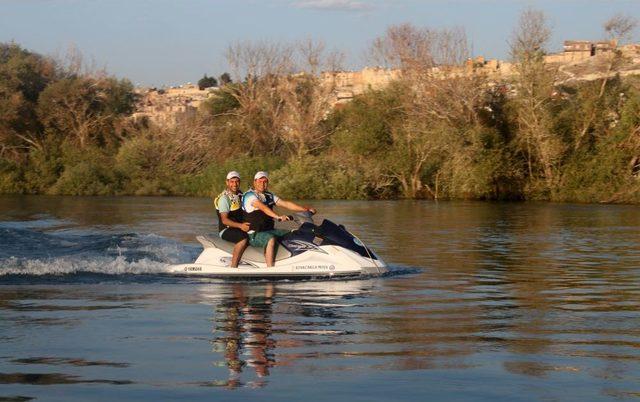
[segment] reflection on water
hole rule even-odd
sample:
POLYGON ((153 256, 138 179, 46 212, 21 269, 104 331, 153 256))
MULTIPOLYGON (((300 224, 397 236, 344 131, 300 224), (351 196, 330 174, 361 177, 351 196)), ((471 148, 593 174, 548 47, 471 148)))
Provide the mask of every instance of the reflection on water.
POLYGON ((82 367, 87 366, 95 366, 118 367, 127 367, 130 365, 127 363, 123 363, 104 361, 90 361, 83 359, 57 358, 45 357, 36 357, 32 358, 17 359, 11 360, 12 363, 29 364, 37 364, 60 365, 70 365, 82 367))
MULTIPOLYGON (((222 378, 200 384, 208 386, 212 385, 233 388, 247 386, 255 388, 265 386, 273 367, 294 367, 303 359, 328 357, 337 354, 321 351, 329 346, 345 342, 344 337, 356 332, 332 328, 349 316, 339 313, 340 309, 358 306, 348 301, 360 296, 370 288, 371 283, 354 280, 350 281, 291 283, 241 283, 219 284, 199 287, 199 295, 205 303, 213 305, 213 351, 225 359, 213 365, 227 367, 228 373, 222 378)), ((344 354, 338 353, 338 358, 344 354)))
POLYGON ((101 379, 83 379, 77 376, 73 376, 59 373, 0 373, 0 384, 18 384, 41 385, 68 384, 97 384, 124 385, 133 384, 133 381, 122 380, 118 381, 101 379))
MULTIPOLYGON (((232 284, 232 294, 230 298, 221 302, 216 308, 214 333, 218 335, 213 340, 214 350, 220 352, 224 355, 225 363, 229 370, 229 380, 220 383, 232 388, 242 385, 240 380, 243 369, 247 366, 253 370, 259 379, 269 375, 269 368, 274 365, 273 349, 275 344, 272 338, 271 320, 274 291, 274 284, 267 284, 260 288, 260 294, 251 294, 251 289, 242 283, 232 284)), ((252 386, 263 386, 265 382, 253 381, 252 386)))
POLYGON ((36 399, 31 397, 25 396, 8 396, 4 397, 0 397, 0 402, 26 402, 34 399, 36 399))
MULTIPOLYGON (((146 280, 114 275, 92 277, 72 276, 14 282, 0 278, 0 400, 4 397, 50 399, 49 389, 58 389, 66 400, 96 399, 98 394, 129 400, 168 400, 245 399, 248 391, 273 400, 295 400, 303 393, 308 400, 324 400, 341 395, 379 401, 392 392, 400 399, 583 400, 637 397, 640 393, 640 248, 640 215, 637 207, 584 205, 396 202, 319 202, 322 214, 348 226, 394 267, 395 275, 365 280, 302 282, 228 282, 210 279, 171 279, 149 275, 146 280)), ((164 245, 164 236, 175 243, 213 227, 207 200, 143 199, 141 206, 112 203, 107 199, 84 200, 74 208, 54 197, 42 221, 29 230, 48 232, 55 240, 46 244, 55 249, 57 232, 80 228, 89 232, 94 227, 139 236, 154 233, 154 247, 164 245)), ((163 262, 167 251, 129 240, 130 254, 163 262)), ((6 221, 19 219, 12 210, 32 219, 44 201, 27 198, 33 207, 20 208, 4 200, 6 221)), ((91 249, 79 240, 83 261, 102 255, 104 248, 91 249)), ((28 239, 33 233, 21 232, 28 239)))

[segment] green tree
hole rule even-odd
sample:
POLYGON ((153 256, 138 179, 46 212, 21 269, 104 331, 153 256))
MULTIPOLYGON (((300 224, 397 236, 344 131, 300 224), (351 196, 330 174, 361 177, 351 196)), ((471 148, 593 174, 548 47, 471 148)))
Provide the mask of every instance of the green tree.
MULTIPOLYGON (((574 149, 578 150, 582 144, 589 141, 589 136, 594 130, 594 126, 597 122, 598 113, 604 100, 605 95, 613 74, 617 67, 625 61, 622 52, 616 48, 612 51, 600 56, 606 58, 606 69, 602 77, 599 81, 598 90, 593 92, 585 103, 586 107, 582 110, 584 117, 582 120, 581 126, 576 134, 574 142, 574 149)), ((603 22, 603 29, 610 43, 615 47, 625 39, 630 37, 637 24, 637 20, 631 17, 618 14, 603 22)))
POLYGON ((554 89, 554 76, 546 67, 544 59, 546 45, 551 35, 545 15, 541 12, 533 9, 527 9, 521 14, 518 25, 513 32, 510 43, 512 56, 517 73, 513 82, 516 93, 512 100, 512 114, 516 129, 516 141, 527 162, 528 175, 535 191, 542 191, 547 196, 557 183, 559 167, 567 147, 554 131, 551 111, 554 89), (540 179, 544 185, 539 186, 540 179))
POLYGON ((219 80, 220 85, 223 86, 229 84, 233 82, 231 77, 229 73, 225 72, 224 73, 220 75, 219 80))
POLYGON ((389 152, 394 143, 394 131, 397 127, 402 125, 405 115, 402 105, 402 100, 404 89, 400 83, 393 83, 388 87, 382 90, 370 91, 356 97, 350 102, 339 108, 336 108, 323 125, 326 132, 331 133, 331 147, 328 151, 329 155, 335 160, 347 161, 352 168, 362 170, 362 180, 365 181, 371 196, 383 198, 396 197, 396 182, 388 175, 387 166, 387 161, 390 156, 389 152))
POLYGON ((44 90, 38 100, 37 111, 40 120, 48 133, 63 138, 71 137, 81 149, 92 143, 100 145, 112 145, 120 140, 117 134, 117 127, 123 117, 131 113, 134 107, 135 98, 130 81, 111 78, 68 77, 51 84, 44 90))
POLYGON ((204 90, 204 89, 217 86, 218 82, 215 77, 209 77, 205 74, 198 82, 198 86, 200 90, 204 90))
POLYGON ((28 51, 13 43, 5 44, 0 43, 0 157, 6 157, 16 161, 23 160, 31 147, 41 148, 43 144, 43 131, 35 111, 38 98, 40 94, 50 82, 57 78, 56 65, 49 59, 28 51))
POLYGON ((229 115, 240 106, 238 100, 234 97, 230 91, 224 90, 216 91, 215 94, 209 97, 203 104, 202 109, 212 116, 216 116, 229 115))

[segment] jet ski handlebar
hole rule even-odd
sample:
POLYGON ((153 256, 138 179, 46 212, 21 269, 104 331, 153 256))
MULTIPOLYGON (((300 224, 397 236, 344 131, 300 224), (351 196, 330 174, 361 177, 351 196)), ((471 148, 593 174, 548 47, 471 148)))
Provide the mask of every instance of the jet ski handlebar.
MULTIPOLYGON (((313 221, 312 217, 314 214, 313 212, 306 210, 308 211, 299 212, 295 214, 286 216, 288 221, 292 221, 296 223, 301 224, 305 222, 308 222, 313 223, 313 221)), ((278 219, 279 221, 283 221, 285 219, 278 219)))

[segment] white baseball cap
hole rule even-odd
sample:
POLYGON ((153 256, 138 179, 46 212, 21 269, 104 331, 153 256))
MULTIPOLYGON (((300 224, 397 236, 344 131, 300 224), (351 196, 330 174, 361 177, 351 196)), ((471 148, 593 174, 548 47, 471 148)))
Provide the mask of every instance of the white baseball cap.
POLYGON ((255 180, 265 177, 263 178, 268 178, 268 173, 265 171, 259 171, 255 174, 254 179, 255 180))
POLYGON ((227 181, 228 180, 235 177, 236 178, 240 179, 240 174, 236 171, 229 171, 226 177, 227 181))

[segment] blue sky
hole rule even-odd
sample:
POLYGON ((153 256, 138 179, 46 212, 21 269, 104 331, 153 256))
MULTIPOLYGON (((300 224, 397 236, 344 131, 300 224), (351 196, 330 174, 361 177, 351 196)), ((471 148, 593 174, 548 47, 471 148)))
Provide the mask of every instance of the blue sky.
MULTIPOLYGON (((560 50, 563 39, 597 39, 602 37, 602 22, 617 12, 640 18, 640 0, 542 0, 538 1, 506 0, 237 0, 0 0, 0 42, 13 41, 31 50, 50 55, 63 53, 71 46, 77 47, 87 59, 93 59, 98 67, 106 67, 110 73, 131 79, 135 84, 161 86, 197 81, 205 73, 216 76, 225 71, 224 50, 230 43, 240 40, 259 40, 290 41, 307 38, 321 40, 330 48, 341 50, 346 54, 346 68, 356 69, 366 64, 363 54, 374 38, 383 34, 389 25, 406 22, 433 28, 464 26, 473 46, 474 54, 492 58, 506 58, 508 53, 507 39, 523 9, 530 6, 545 11, 553 28, 551 50, 560 50)), ((636 29, 633 41, 640 42, 640 29, 636 29)))

